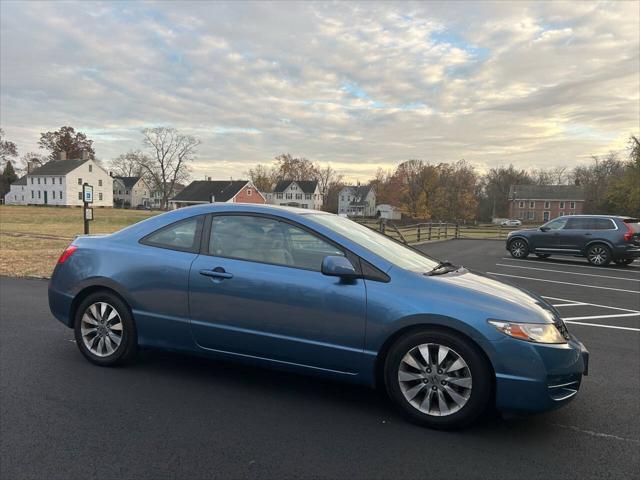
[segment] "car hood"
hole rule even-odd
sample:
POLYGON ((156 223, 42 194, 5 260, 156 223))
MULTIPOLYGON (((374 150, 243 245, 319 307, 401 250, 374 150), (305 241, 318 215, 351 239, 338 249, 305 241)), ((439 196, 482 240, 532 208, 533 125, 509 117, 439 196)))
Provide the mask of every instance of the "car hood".
POLYGON ((458 302, 483 312, 487 318, 536 323, 554 323, 558 315, 554 308, 537 295, 515 285, 494 278, 488 275, 463 269, 461 271, 436 276, 424 277, 439 289, 439 294, 455 298, 458 302))
POLYGON ((528 228, 524 229, 516 230, 509 232, 509 235, 512 235, 521 233, 526 232, 531 232, 536 231, 539 229, 537 228, 528 228))

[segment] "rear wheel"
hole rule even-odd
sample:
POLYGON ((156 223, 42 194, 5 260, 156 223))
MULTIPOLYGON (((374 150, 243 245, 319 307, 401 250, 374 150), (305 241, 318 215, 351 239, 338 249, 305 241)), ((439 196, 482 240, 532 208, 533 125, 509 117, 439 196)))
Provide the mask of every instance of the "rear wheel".
POLYGON ((536 256, 543 259, 549 258, 551 256, 550 254, 536 253, 536 256))
POLYGON ((609 264, 612 261, 610 249, 606 245, 600 244, 594 244, 589 247, 587 251, 587 258, 589 262, 593 265, 600 266, 604 266, 609 264))
POLYGON ((614 262, 615 263, 620 266, 625 266, 630 265, 633 261, 633 259, 615 259, 614 262))
POLYGON ((518 238, 511 241, 509 245, 509 250, 512 257, 517 258, 526 258, 529 253, 529 249, 527 243, 523 240, 518 238))
POLYGON ((392 346, 385 363, 385 384, 390 397, 408 419, 423 426, 440 429, 453 429, 467 426, 479 417, 487 408, 492 393, 492 374, 488 363, 477 347, 463 337, 453 333, 436 330, 425 330, 402 337, 392 346))
POLYGON ((82 354, 91 362, 103 366, 112 366, 125 363, 135 357, 137 350, 137 335, 134 322, 127 306, 120 298, 113 294, 105 291, 91 294, 81 302, 76 312, 74 329, 76 342, 82 354))

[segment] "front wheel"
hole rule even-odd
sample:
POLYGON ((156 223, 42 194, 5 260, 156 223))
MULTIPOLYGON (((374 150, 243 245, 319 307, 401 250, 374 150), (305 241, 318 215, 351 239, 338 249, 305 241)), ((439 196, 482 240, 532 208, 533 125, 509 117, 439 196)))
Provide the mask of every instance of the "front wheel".
POLYGON ((76 342, 82 354, 92 363, 102 366, 113 366, 125 363, 135 357, 137 350, 137 336, 134 321, 125 303, 117 296, 109 292, 97 292, 90 295, 81 302, 76 312, 74 329, 76 342))
POLYGON ((606 245, 600 244, 594 244, 588 248, 587 253, 587 258, 589 262, 593 265, 598 266, 606 266, 612 261, 610 249, 606 245))
POLYGON ((630 265, 633 261, 633 259, 615 259, 614 262, 615 263, 620 266, 625 266, 630 265))
POLYGON ((520 239, 514 239, 509 245, 509 249, 511 256, 518 259, 527 257, 529 253, 529 249, 527 244, 524 240, 520 239))
POLYGON ((467 426, 477 419, 487 408, 492 393, 492 374, 487 361, 475 345, 461 336, 453 333, 436 330, 425 330, 410 334, 398 340, 390 350, 385 363, 385 383, 388 394, 403 414, 413 422, 427 427, 441 429, 453 429, 467 426))

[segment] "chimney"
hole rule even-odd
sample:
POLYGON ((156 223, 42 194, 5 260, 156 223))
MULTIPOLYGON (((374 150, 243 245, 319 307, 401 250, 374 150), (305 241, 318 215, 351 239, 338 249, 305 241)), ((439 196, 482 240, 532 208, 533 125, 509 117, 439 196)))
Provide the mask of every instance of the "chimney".
POLYGON ((115 176, 114 175, 112 171, 109 171, 109 176, 111 177, 115 176))
POLYGON ((35 163, 32 161, 27 161, 27 174, 30 174, 35 168, 35 163))
POLYGON ((89 158, 89 153, 87 151, 83 150, 81 153, 81 160, 88 160, 89 158))
POLYGON ((66 151, 60 151, 58 154, 58 160, 62 161, 67 159, 67 155, 66 151))

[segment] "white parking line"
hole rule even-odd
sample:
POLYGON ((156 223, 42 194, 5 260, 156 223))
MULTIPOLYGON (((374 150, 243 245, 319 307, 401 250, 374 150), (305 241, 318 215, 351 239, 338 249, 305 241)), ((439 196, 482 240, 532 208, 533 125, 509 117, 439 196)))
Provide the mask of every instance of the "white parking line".
POLYGON ((640 311, 635 313, 616 314, 602 315, 591 316, 573 317, 563 317, 563 320, 567 321, 584 320, 596 319, 611 318, 627 317, 634 316, 640 316, 640 311))
POLYGON ((640 328, 625 327, 619 326, 609 325, 597 324, 575 321, 566 321, 566 323, 585 326, 589 326, 602 328, 615 329, 631 331, 640 332, 640 328))
POLYGON ((604 305, 590 303, 584 302, 580 302, 572 300, 555 297, 547 296, 542 296, 544 299, 560 301, 566 302, 570 302, 571 304, 591 306, 603 308, 620 311, 627 312, 636 313, 640 313, 640 311, 629 309, 604 305))
POLYGON ((544 282, 577 286, 588 288, 602 289, 630 293, 639 294, 640 292, 639 290, 634 290, 620 289, 608 287, 597 286, 581 284, 551 280, 513 275, 503 274, 495 272, 486 272, 489 274, 507 277, 524 279, 528 280, 544 282))
POLYGON ((601 271, 607 271, 613 273, 613 272, 620 273, 638 273, 639 269, 634 267, 629 266, 625 268, 621 268, 620 270, 614 270, 610 268, 604 267, 599 267, 587 265, 583 265, 570 263, 557 263, 551 262, 547 260, 539 260, 531 259, 527 260, 521 259, 516 259, 509 257, 503 257, 500 259, 511 261, 543 264, 549 266, 569 267, 597 269, 601 271))
POLYGON ((628 281, 640 282, 640 278, 636 279, 604 275, 599 275, 587 273, 583 273, 566 271, 560 270, 539 268, 535 267, 530 267, 518 265, 512 265, 497 263, 496 266, 499 266, 511 268, 516 268, 532 270, 550 272, 563 273, 575 275, 594 277, 613 279, 619 280, 628 281))

